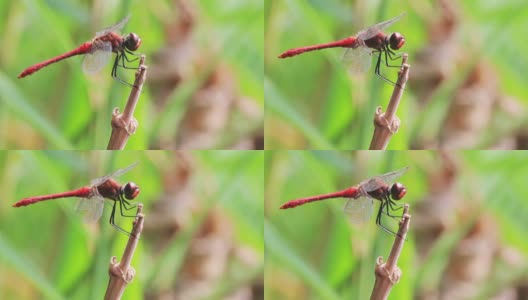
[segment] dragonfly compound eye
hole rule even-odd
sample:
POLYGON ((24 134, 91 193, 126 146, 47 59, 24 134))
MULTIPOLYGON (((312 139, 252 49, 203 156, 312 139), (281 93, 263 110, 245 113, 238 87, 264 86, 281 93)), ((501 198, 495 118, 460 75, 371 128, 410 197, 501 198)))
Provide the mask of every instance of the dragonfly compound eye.
POLYGON ((142 41, 141 40, 138 35, 134 33, 129 33, 125 39, 125 46, 128 50, 133 51, 137 50, 140 46, 142 41))
POLYGON ((390 190, 391 196, 391 198, 395 200, 399 200, 403 198, 405 196, 406 192, 407 191, 405 186, 403 184, 399 183, 396 183, 392 185, 390 190))
POLYGON ((391 34, 389 40, 389 44, 391 49, 396 50, 400 49, 405 43, 405 38, 400 33, 396 32, 395 32, 391 34))
POLYGON ((139 194, 140 190, 138 186, 134 183, 133 182, 129 182, 124 186, 123 191, 124 195, 126 199, 131 200, 135 198, 139 194))

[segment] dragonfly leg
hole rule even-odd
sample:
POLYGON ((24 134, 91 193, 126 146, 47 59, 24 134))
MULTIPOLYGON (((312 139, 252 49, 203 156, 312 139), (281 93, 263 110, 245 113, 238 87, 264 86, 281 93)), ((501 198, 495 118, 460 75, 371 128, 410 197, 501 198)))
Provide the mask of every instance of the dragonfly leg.
POLYGON ((133 56, 135 56, 137 57, 131 60, 128 59, 128 57, 126 58, 128 62, 132 62, 138 60, 142 54, 138 53, 135 53, 127 49, 125 49, 125 52, 133 56))
POLYGON ((401 206, 396 209, 393 207, 397 204, 389 198, 387 197, 384 201, 385 211, 382 213, 393 219, 397 220, 401 219, 403 215, 399 215, 391 214, 391 211, 396 211, 402 208, 401 206))
POLYGON ((135 208, 137 206, 137 202, 133 204, 129 203, 128 201, 124 199, 120 199, 119 202, 120 208, 120 212, 121 216, 126 217, 136 217, 136 214, 132 215, 125 214, 124 210, 131 210, 135 208))
POLYGON ((111 213, 109 222, 113 227, 122 232, 130 236, 131 234, 131 233, 123 229, 119 226, 115 224, 115 217, 116 203, 114 202, 111 213))
POLYGON ((402 57, 404 53, 400 53, 398 54, 393 51, 389 48, 387 46, 387 49, 388 55, 391 60, 396 60, 402 57))
POLYGON ((398 54, 398 55, 391 50, 387 47, 385 47, 385 52, 384 50, 385 58, 385 65, 388 67, 399 68, 402 66, 400 65, 389 65, 389 60, 391 60, 393 61, 398 59, 402 57, 402 54, 398 54))
POLYGON ((114 64, 112 68, 112 74, 111 72, 112 78, 113 78, 117 80, 123 84, 130 87, 135 87, 135 86, 123 80, 117 76, 117 69, 121 54, 118 54, 115 59, 114 64))
POLYGON ((375 74, 383 80, 388 83, 394 86, 398 86, 398 84, 390 80, 385 77, 380 73, 380 69, 382 53, 380 53, 384 51, 374 51, 378 53, 378 57, 375 69, 375 74))
POLYGON ((385 201, 382 201, 382 204, 381 204, 376 217, 376 225, 381 228, 386 232, 393 235, 397 236, 398 234, 395 232, 384 226, 381 222, 381 218, 384 206, 386 206, 385 201))
POLYGON ((387 199, 381 202, 383 203, 381 204, 377 214, 376 221, 376 225, 381 228, 386 232, 393 235, 398 237, 403 238, 402 236, 386 227, 381 223, 381 218, 382 214, 384 214, 391 217, 396 219, 395 216, 391 215, 389 212, 389 205, 392 209, 392 205, 396 205, 389 199, 387 199), (384 207, 385 207, 386 212, 383 211, 384 207))
POLYGON ((404 206, 406 204, 402 203, 396 203, 392 200, 389 197, 388 204, 390 207, 391 211, 396 211, 401 210, 404 206))
POLYGON ((125 48, 124 51, 125 51, 130 54, 134 56, 136 56, 140 57, 142 54, 143 56, 143 54, 135 52, 133 52, 125 48))
POLYGON ((135 202, 131 203, 127 200, 123 198, 123 204, 125 209, 128 210, 132 209, 137 207, 138 203, 139 202, 135 202))
POLYGON ((387 216, 391 218, 391 219, 398 220, 403 216, 398 215, 394 215, 389 213, 390 212, 382 212, 382 214, 387 216))
POLYGON ((398 211, 402 209, 403 209, 404 205, 405 204, 399 204, 391 203, 390 206, 390 210, 393 211, 398 211))
MULTIPOLYGON (((123 52, 119 55, 121 55, 121 60, 122 64, 117 66, 124 68, 125 69, 130 69, 137 70, 140 68, 138 67, 129 67, 125 65, 125 60, 128 62, 133 62, 139 59, 139 57, 137 57, 134 59, 129 59, 127 55, 126 54, 127 52, 123 52)), ((132 54, 134 53, 128 52, 130 54, 132 54)))

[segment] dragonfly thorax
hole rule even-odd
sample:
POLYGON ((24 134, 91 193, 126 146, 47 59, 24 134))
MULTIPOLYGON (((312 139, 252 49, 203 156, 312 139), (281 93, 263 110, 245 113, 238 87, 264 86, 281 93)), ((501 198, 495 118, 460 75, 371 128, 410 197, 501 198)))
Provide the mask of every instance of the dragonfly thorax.
POLYGON ((388 186, 380 186, 380 187, 374 190, 368 191, 367 193, 369 197, 379 200, 383 200, 386 199, 387 195, 389 195, 390 191, 388 186))

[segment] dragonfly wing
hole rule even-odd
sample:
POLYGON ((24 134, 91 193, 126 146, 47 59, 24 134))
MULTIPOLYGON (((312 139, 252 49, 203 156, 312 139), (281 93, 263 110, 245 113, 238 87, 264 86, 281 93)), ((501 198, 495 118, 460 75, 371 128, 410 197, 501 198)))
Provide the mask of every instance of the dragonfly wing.
POLYGON ((139 162, 134 162, 134 163, 122 169, 117 170, 114 172, 105 176, 92 180, 91 183, 92 186, 97 186, 105 182, 109 179, 112 178, 116 178, 128 172, 135 167, 136 167, 139 162))
POLYGON ((408 170, 408 166, 405 167, 398 170, 374 177, 360 184, 364 189, 367 192, 376 190, 380 187, 380 183, 384 183, 386 185, 391 185, 408 170))
POLYGON ((130 18, 130 15, 127 15, 127 16, 117 23, 113 25, 103 29, 100 31, 96 33, 96 37, 104 36, 110 32, 119 32, 128 22, 130 18))
POLYGON ((373 209, 373 199, 369 197, 364 196, 356 199, 350 197, 344 207, 344 212, 348 215, 351 222, 356 224, 363 223, 370 219, 373 209))
POLYGON ((400 15, 388 20, 381 22, 370 27, 358 33, 357 37, 363 40, 366 40, 374 36, 380 32, 381 32, 386 28, 398 21, 404 16, 407 14, 405 12, 401 14, 400 15))
POLYGON ((389 185, 393 183, 407 171, 409 167, 407 166, 398 170, 387 173, 383 175, 378 176, 382 181, 389 185))
POLYGON ((111 43, 107 42, 102 42, 98 43, 94 42, 92 46, 93 50, 85 55, 83 62, 83 71, 88 74, 93 74, 99 71, 107 64, 110 59, 112 55, 112 48, 111 43))
POLYGON ((88 222, 93 222, 97 220, 101 217, 104 205, 104 198, 99 195, 94 196, 89 198, 81 198, 77 204, 76 212, 83 216, 83 221, 88 222))
POLYGON ((347 65, 349 71, 353 74, 359 74, 364 73, 370 68, 371 62, 371 58, 372 54, 370 50, 366 47, 361 46, 355 49, 351 48, 346 49, 343 55, 342 60, 345 65, 347 65))

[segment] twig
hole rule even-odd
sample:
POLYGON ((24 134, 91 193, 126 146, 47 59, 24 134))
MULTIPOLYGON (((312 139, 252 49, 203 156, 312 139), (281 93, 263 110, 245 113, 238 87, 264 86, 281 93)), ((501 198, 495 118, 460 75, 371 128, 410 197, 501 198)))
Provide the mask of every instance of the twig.
POLYGON ((408 213, 409 205, 405 204, 403 211, 403 215, 399 225, 399 229, 389 256, 386 263, 383 263, 383 257, 378 257, 376 264, 375 272, 376 280, 370 300, 378 300, 387 299, 389 293, 393 285, 398 282, 401 276, 401 271, 396 265, 405 241, 405 238, 408 231, 411 216, 408 213))
POLYGON ((394 88, 389 104, 385 113, 382 112, 382 108, 378 106, 375 113, 374 119, 375 131, 370 145, 369 150, 385 150, 389 140, 392 135, 397 132, 400 126, 400 121, 396 115, 396 112, 407 81, 410 66, 407 63, 408 54, 403 54, 402 65, 398 75, 398 79, 394 88))
POLYGON ((115 108, 112 115, 112 122, 111 120, 112 131, 110 139, 106 150, 123 150, 128 139, 136 130, 138 126, 138 122, 133 116, 143 85, 145 81, 147 68, 144 64, 145 56, 141 55, 138 72, 136 72, 135 80, 125 108, 122 114, 119 113, 119 108, 115 108))
POLYGON ((115 300, 120 299, 126 287, 133 279, 135 275, 135 270, 130 265, 132 258, 140 237, 143 227, 144 216, 142 212, 143 205, 139 202, 136 218, 134 222, 133 228, 120 263, 117 260, 116 256, 111 257, 109 268, 110 279, 105 296, 104 300, 115 300))

